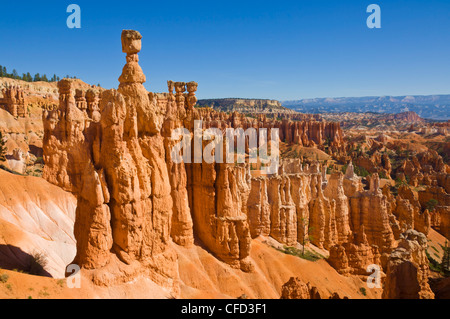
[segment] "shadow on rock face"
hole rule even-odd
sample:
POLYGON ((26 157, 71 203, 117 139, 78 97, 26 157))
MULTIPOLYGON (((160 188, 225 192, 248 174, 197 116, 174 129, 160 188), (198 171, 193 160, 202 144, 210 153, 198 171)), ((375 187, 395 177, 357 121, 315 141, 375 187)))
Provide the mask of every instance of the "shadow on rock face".
POLYGON ((430 286, 432 290, 435 294, 435 299, 450 299, 450 277, 446 277, 448 278, 438 278, 430 279, 430 286))
POLYGON ((6 160, 16 160, 16 158, 12 155, 7 155, 5 156, 6 160))
POLYGON ((18 270, 33 275, 48 277, 52 277, 50 273, 45 270, 45 267, 47 263, 47 260, 44 254, 36 252, 31 255, 23 251, 19 248, 14 246, 8 245, 0 245, 0 268, 8 270, 18 270))
POLYGON ((43 151, 42 147, 40 147, 33 145, 29 145, 30 153, 39 158, 39 157, 43 157, 43 151))

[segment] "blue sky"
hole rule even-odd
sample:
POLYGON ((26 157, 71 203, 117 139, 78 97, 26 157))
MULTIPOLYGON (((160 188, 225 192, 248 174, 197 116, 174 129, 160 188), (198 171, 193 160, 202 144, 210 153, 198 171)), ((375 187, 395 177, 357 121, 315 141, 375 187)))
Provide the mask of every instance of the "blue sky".
POLYGON ((360 1, 353 0, 242 1, 106 1, 0 1, 0 63, 10 71, 14 68, 21 74, 25 72, 76 76, 91 84, 99 83, 105 88, 116 88, 126 56, 121 52, 120 36, 122 29, 137 29, 143 36, 143 48, 140 54, 140 63, 147 77, 146 89, 155 92, 167 92, 166 80, 199 82, 198 98, 242 97, 287 100, 303 98, 382 95, 450 94, 450 0, 430 0, 360 1), (68 29, 66 7, 74 2, 82 8, 82 29, 68 29), (372 3, 380 5, 382 12, 382 29, 368 29, 366 7, 372 3))

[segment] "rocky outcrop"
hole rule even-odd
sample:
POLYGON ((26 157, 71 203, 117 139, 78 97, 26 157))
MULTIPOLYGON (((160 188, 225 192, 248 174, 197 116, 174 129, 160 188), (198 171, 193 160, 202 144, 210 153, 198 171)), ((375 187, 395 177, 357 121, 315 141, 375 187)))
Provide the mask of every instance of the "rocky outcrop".
MULTIPOLYGON (((310 283, 306 284, 299 278, 291 277, 289 281, 285 283, 282 287, 282 292, 281 299, 289 299, 293 300, 298 299, 323 299, 317 288, 311 285, 310 283)), ((343 298, 336 292, 332 292, 328 299, 349 299, 349 298, 345 296, 343 298)))
POLYGON ((321 296, 316 287, 311 286, 310 283, 306 284, 299 278, 291 277, 289 281, 285 283, 282 287, 282 292, 281 299, 322 299, 321 296))
POLYGON ((352 197, 359 193, 363 191, 363 186, 361 180, 354 172, 354 167, 352 163, 351 161, 347 167, 343 182, 345 196, 350 197, 352 197))
POLYGON ((362 226, 364 226, 364 231, 367 236, 368 244, 378 246, 382 254, 386 254, 390 252, 394 244, 394 237, 392 229, 390 225, 390 212, 388 208, 387 198, 382 193, 379 187, 379 180, 378 175, 374 174, 370 180, 370 189, 367 191, 360 192, 351 197, 350 198, 350 205, 351 223, 353 226, 353 231, 357 233, 362 232, 362 226))
POLYGON ((15 148, 12 153, 12 155, 7 155, 6 158, 6 163, 10 169, 18 173, 22 174, 26 173, 26 165, 27 157, 29 157, 29 154, 24 154, 24 152, 19 148, 15 148))
POLYGON ((413 191, 410 187, 404 185, 399 188, 398 193, 399 193, 396 200, 396 206, 394 212, 404 232, 408 229, 414 229, 426 235, 428 234, 431 226, 431 218, 429 213, 426 209, 422 214, 420 204, 417 193, 413 191))
POLYGON ((331 187, 328 193, 331 198, 335 194, 341 194, 334 197, 339 198, 342 204, 339 210, 341 216, 338 224, 341 229, 340 233, 339 242, 329 248, 330 254, 328 261, 339 273, 346 275, 350 274, 362 276, 368 276, 367 269, 369 265, 375 264, 384 268, 386 264, 388 256, 395 244, 393 227, 391 223, 396 222, 395 217, 391 213, 391 208, 387 196, 383 194, 379 187, 379 180, 376 174, 369 178, 370 190, 361 190, 360 180, 354 176, 353 168, 351 162, 344 178, 339 174, 335 174, 330 180, 328 187, 331 187), (349 195, 348 200, 349 204, 348 211, 348 226, 347 226, 345 210, 345 192, 349 195), (338 183, 340 191, 333 190, 336 183, 338 183), (347 233, 347 236, 342 236, 343 233, 347 233))
POLYGON ((2 89, 3 98, 0 98, 0 108, 2 108, 9 112, 12 116, 17 117, 28 117, 28 111, 25 102, 24 97, 24 93, 23 89, 19 86, 9 86, 11 87, 6 87, 2 89))
POLYGON ((450 194, 446 192, 444 188, 439 186, 426 186, 425 189, 418 191, 418 201, 422 208, 426 211, 423 214, 425 219, 428 214, 430 217, 430 225, 433 224, 441 234, 448 238, 450 238, 450 194))
POLYGON ((427 243, 427 239, 425 235, 413 230, 409 230, 402 235, 397 248, 393 251, 389 257, 386 276, 383 293, 383 299, 433 299, 434 295, 428 283, 428 277, 429 269, 428 260, 426 256, 427 243))
POLYGON ((368 276, 367 269, 369 265, 381 265, 380 255, 378 247, 375 245, 370 245, 366 236, 364 226, 362 226, 359 232, 354 234, 354 238, 347 242, 331 247, 328 261, 340 274, 347 275, 352 274, 366 277, 368 276))
POLYGON ((440 232, 448 239, 450 239, 450 209, 443 209, 440 213, 440 232))

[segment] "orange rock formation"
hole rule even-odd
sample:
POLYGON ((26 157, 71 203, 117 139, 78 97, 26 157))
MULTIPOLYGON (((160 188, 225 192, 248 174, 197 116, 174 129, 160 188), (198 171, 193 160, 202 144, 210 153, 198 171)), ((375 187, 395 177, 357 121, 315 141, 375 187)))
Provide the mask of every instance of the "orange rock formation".
MULTIPOLYGON (((279 128, 281 141, 312 147, 327 144, 334 153, 346 152, 340 124, 314 120, 294 121, 287 118, 281 121, 268 119, 264 114, 257 120, 236 113, 230 114, 195 108, 197 83, 168 82, 169 93, 150 93, 144 88, 145 76, 138 63, 142 36, 136 31, 125 30, 122 34, 123 51, 127 55, 118 90, 104 91, 99 98, 94 91, 73 91, 71 81, 66 79, 59 82, 60 103, 58 110, 45 110, 43 115, 45 132, 43 147, 45 164, 44 176, 47 180, 75 194, 78 200, 75 227, 77 253, 74 262, 90 272, 95 282, 101 285, 129 279, 143 272, 157 283, 178 293, 178 261, 170 242, 189 247, 197 240, 217 258, 235 268, 250 272, 254 269, 250 256, 252 238, 269 235, 282 244, 294 246, 311 242, 316 246, 330 251, 329 263, 342 274, 367 276, 367 265, 377 264, 390 273, 394 267, 391 253, 401 232, 411 227, 426 233, 430 226, 430 216, 415 208, 428 199, 427 193, 415 195, 403 188, 394 204, 388 190, 381 191, 377 173, 369 179, 370 189, 365 190, 360 178, 355 175, 351 162, 345 174, 335 173, 328 178, 325 167, 318 164, 303 167, 299 159, 283 161, 278 174, 252 177, 249 165, 218 163, 173 163, 170 152, 176 142, 171 139, 173 129, 184 127, 193 132, 194 120, 203 120, 203 128, 279 128)), ((308 289, 296 282, 286 285, 286 296, 308 297, 308 289)), ((443 214, 443 226, 448 225, 448 218, 443 214)), ((447 179, 438 185, 448 184, 447 179)))
POLYGON ((413 230, 409 230, 403 234, 396 250, 393 251, 389 258, 386 277, 385 286, 383 292, 383 299, 434 299, 434 294, 430 288, 428 281, 429 265, 426 255, 427 239, 425 235, 413 230))
POLYGON ((12 116, 17 117, 28 117, 28 111, 25 105, 24 95, 23 90, 20 86, 11 86, 5 88, 2 90, 3 98, 0 98, 0 108, 2 108, 9 112, 12 116))

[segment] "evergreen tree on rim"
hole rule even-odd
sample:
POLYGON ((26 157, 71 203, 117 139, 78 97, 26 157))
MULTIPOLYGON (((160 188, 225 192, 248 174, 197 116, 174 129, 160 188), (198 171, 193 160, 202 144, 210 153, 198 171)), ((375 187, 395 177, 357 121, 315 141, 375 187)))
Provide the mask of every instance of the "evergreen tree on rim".
POLYGON ((6 141, 4 140, 2 132, 0 130, 0 161, 5 161, 6 159, 6 141))

